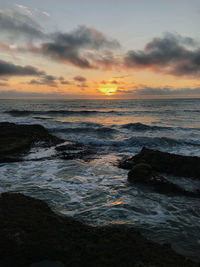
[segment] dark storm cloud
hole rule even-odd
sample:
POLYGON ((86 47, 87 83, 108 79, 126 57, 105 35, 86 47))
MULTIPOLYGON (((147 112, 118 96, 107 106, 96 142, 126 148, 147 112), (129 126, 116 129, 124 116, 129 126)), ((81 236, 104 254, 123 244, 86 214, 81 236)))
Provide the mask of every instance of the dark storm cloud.
POLYGON ((45 37, 45 35, 38 24, 28 16, 25 15, 11 10, 4 10, 0 9, 0 25, 1 33, 5 34, 13 38, 13 37, 18 38, 24 38, 24 37, 32 39, 35 38, 41 39, 45 37))
POLYGON ((129 51, 126 55, 124 59, 125 66, 130 68, 143 69, 148 68, 153 70, 157 72, 161 72, 167 74, 171 74, 175 76, 188 76, 199 77, 200 71, 200 47, 198 43, 193 39, 188 37, 184 38, 177 34, 167 34, 162 38, 155 38, 150 42, 146 46, 143 51, 129 51))
POLYGON ((44 71, 40 71, 36 68, 31 66, 24 66, 16 65, 12 63, 0 60, 0 76, 40 76, 45 75, 45 73, 44 71))
POLYGON ((76 76, 75 75, 74 80, 80 82, 85 82, 87 79, 85 77, 81 76, 76 76))

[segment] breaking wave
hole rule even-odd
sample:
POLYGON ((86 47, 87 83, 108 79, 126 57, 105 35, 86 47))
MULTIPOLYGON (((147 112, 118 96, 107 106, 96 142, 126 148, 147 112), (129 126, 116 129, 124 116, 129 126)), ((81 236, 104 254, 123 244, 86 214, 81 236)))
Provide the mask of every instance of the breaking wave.
POLYGON ((7 114, 8 114, 14 117, 24 116, 35 115, 82 115, 86 114, 90 115, 97 114, 115 114, 115 113, 119 115, 117 111, 105 111, 87 110, 51 110, 43 111, 25 110, 10 110, 3 112, 7 114))

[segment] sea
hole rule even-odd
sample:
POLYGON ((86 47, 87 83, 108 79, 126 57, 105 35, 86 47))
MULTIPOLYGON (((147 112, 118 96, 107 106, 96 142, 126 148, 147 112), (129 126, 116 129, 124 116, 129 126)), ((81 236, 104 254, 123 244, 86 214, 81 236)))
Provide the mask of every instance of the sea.
MULTIPOLYGON (((118 163, 121 159, 135 155, 144 147, 183 155, 200 156, 200 99, 124 100, 107 99, 103 100, 0 100, 0 121, 13 122, 19 124, 41 124, 52 134, 62 138, 67 142, 77 142, 92 147, 95 151, 94 156, 89 160, 80 159, 66 160, 54 157, 56 147, 46 148, 33 147, 30 153, 24 157, 24 161, 20 162, 0 164, 0 192, 18 192, 44 200, 57 212, 70 216, 87 224, 97 226, 117 225, 119 227, 133 227, 139 229, 144 236, 159 243, 170 243, 177 252, 196 261, 200 261, 200 199, 182 196, 170 196, 157 193, 149 188, 127 183, 127 176, 128 171, 118 168, 118 163)), ((189 178, 165 176, 170 180, 189 190, 200 189, 200 181, 189 178)))

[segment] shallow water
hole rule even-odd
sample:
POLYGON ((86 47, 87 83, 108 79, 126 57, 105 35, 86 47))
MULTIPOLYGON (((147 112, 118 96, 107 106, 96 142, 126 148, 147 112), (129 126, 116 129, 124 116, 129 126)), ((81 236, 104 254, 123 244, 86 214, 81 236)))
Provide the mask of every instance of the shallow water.
MULTIPOLYGON (((146 237, 162 243, 170 243, 179 252, 196 260, 200 260, 199 252, 200 246, 200 200, 181 196, 170 197, 156 193, 145 187, 130 185, 127 181, 127 171, 118 168, 117 163, 122 157, 132 155, 140 151, 143 146, 185 155, 200 155, 200 100, 184 99, 186 100, 75 100, 71 101, 17 100, 0 100, 1 121, 31 124, 35 123, 43 125, 52 133, 63 138, 67 141, 76 141, 93 146, 97 153, 91 161, 76 160, 46 159, 55 154, 55 149, 35 148, 26 158, 25 162, 4 164, 0 164, 0 192, 15 191, 46 200, 55 210, 67 215, 73 216, 82 221, 92 225, 101 225, 114 224, 138 227, 146 237)), ((174 181, 189 190, 200 188, 200 182, 189 179, 179 178, 174 181)), ((175 180, 172 176, 167 178, 175 180)))

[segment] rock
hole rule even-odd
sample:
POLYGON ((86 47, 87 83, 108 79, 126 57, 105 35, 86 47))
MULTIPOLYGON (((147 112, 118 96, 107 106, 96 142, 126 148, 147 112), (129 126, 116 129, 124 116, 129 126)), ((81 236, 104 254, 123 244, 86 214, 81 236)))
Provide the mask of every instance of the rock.
POLYGON ((119 167, 127 169, 131 169, 135 164, 141 163, 145 163, 150 164, 154 171, 170 174, 177 176, 188 177, 199 179, 200 179, 200 157, 190 156, 185 156, 168 153, 155 150, 148 149, 144 147, 139 154, 136 155, 129 159, 123 160, 125 161, 120 162, 119 167))
POLYGON ((134 228, 118 228, 114 227, 98 228, 87 226, 71 218, 62 216, 54 213, 45 202, 20 194, 16 194, 3 193, 0 198, 0 266, 5 267, 26 267, 37 262, 61 262, 67 266, 78 267, 86 266, 89 267, 107 267, 111 266, 130 267, 138 266, 153 267, 172 267, 195 267, 199 266, 174 252, 169 246, 162 246, 146 239, 134 228))
POLYGON ((49 146, 58 144, 64 141, 50 134, 43 126, 39 125, 20 125, 12 123, 5 122, 1 122, 0 125, 0 162, 8 162, 21 161, 20 154, 28 152, 31 146, 39 143, 43 146, 49 146))
POLYGON ((152 187, 156 192, 161 193, 173 195, 175 194, 177 195, 181 195, 195 197, 200 197, 200 193, 198 192, 192 192, 185 190, 179 186, 169 181, 165 178, 154 171, 150 165, 145 163, 140 163, 138 164, 137 164, 130 170, 128 174, 128 178, 129 182, 137 184, 139 184, 152 187))
POLYGON ((134 182, 139 181, 137 182, 143 181, 143 182, 147 180, 151 179, 152 175, 153 177, 153 172, 152 167, 148 164, 144 163, 140 163, 138 164, 137 164, 129 171, 128 176, 129 181, 133 181, 134 182))
POLYGON ((66 267, 66 265, 60 262, 56 261, 56 263, 54 260, 54 262, 46 260, 43 260, 43 261, 36 263, 31 264, 30 267, 66 267))

